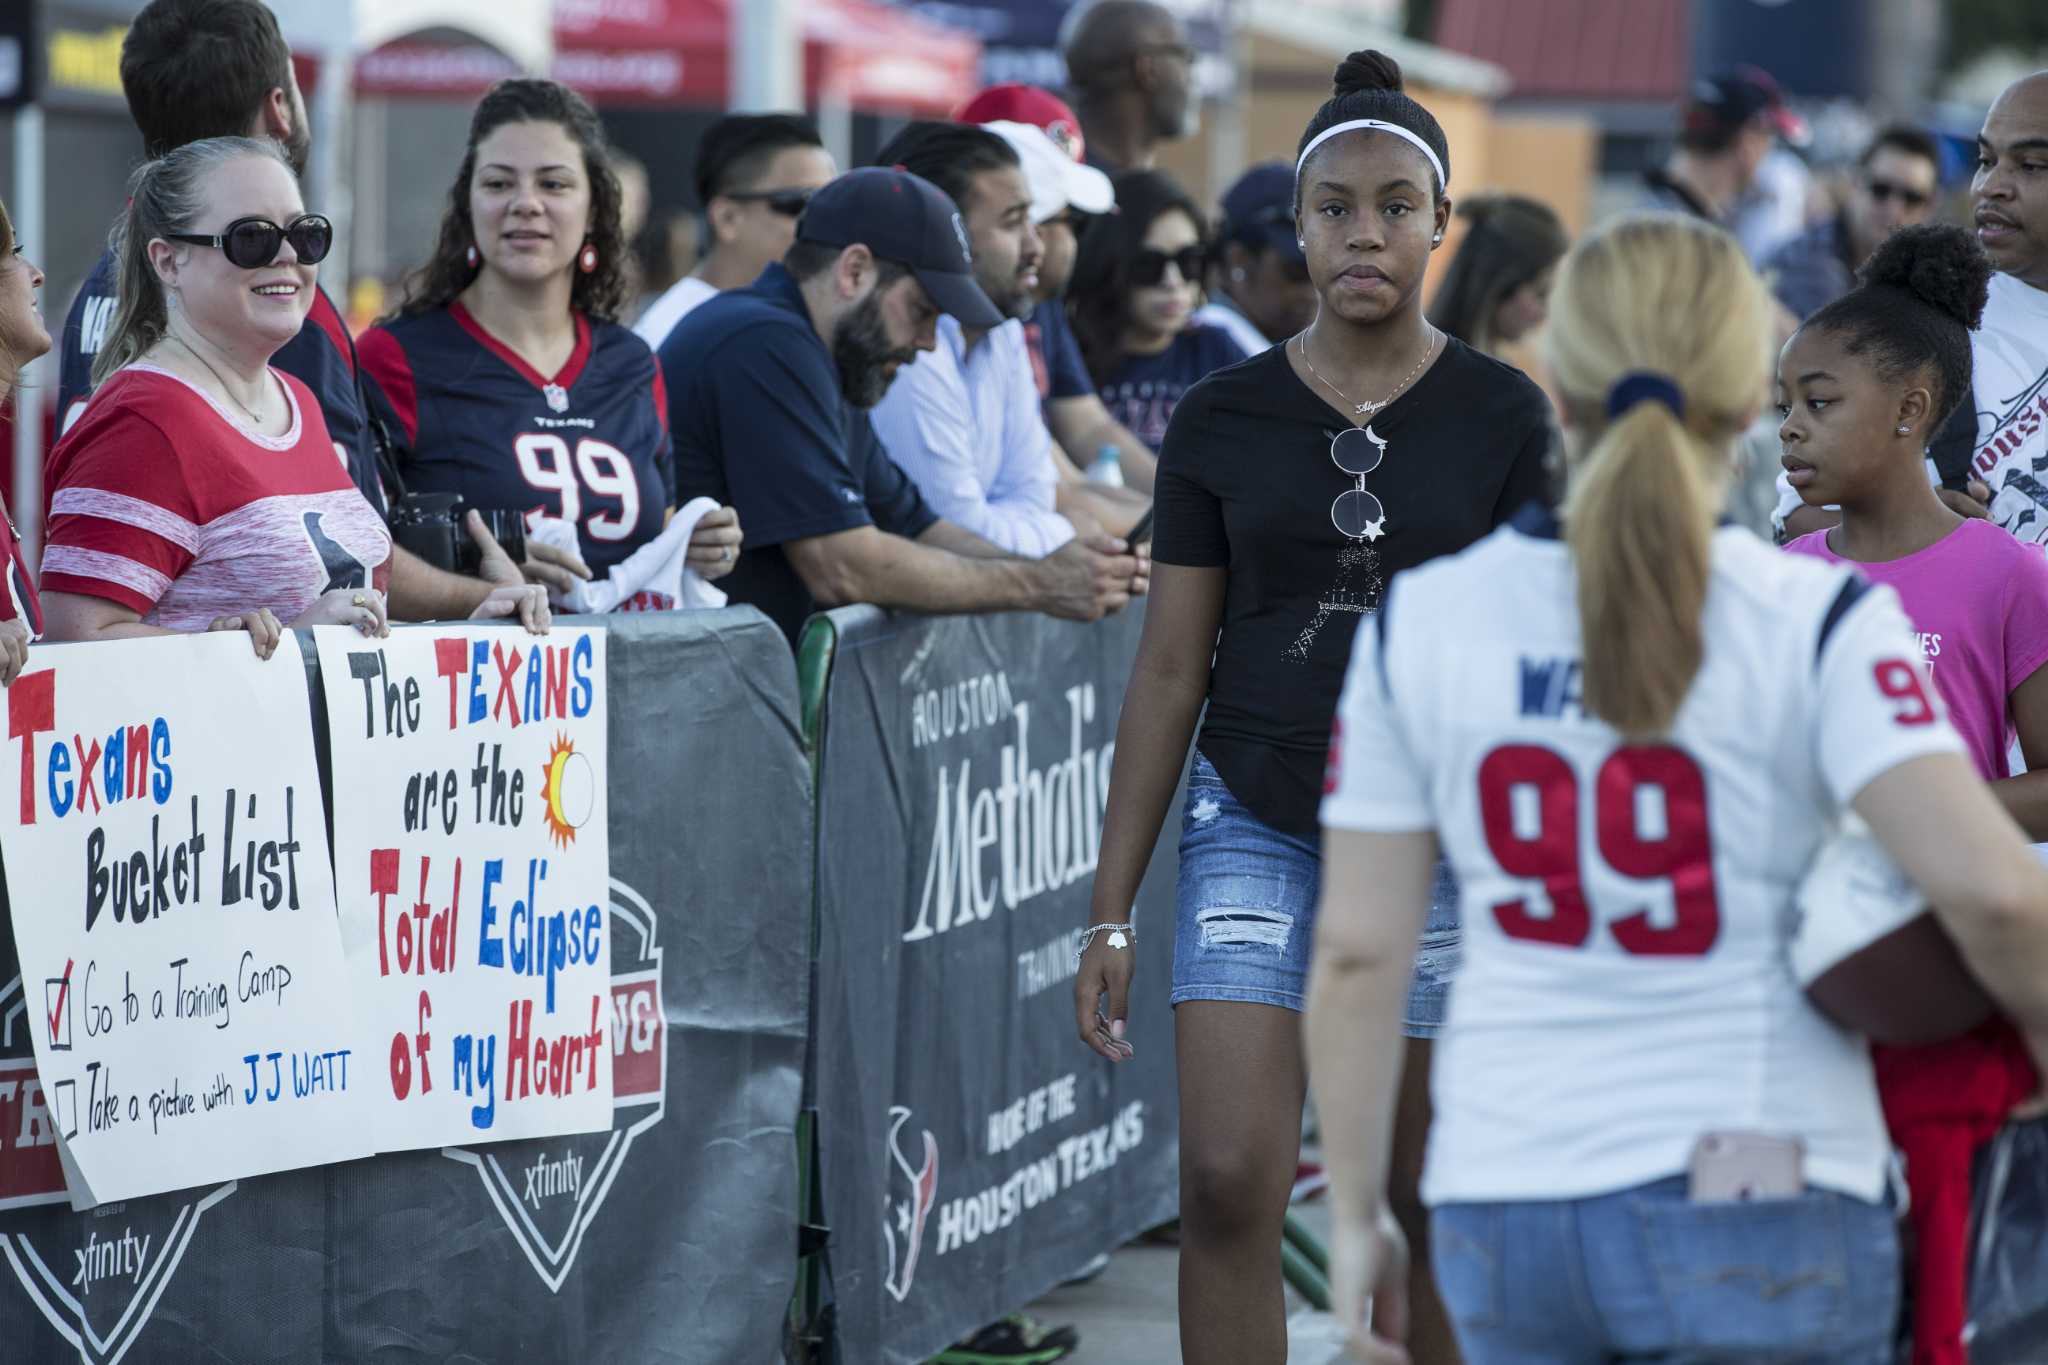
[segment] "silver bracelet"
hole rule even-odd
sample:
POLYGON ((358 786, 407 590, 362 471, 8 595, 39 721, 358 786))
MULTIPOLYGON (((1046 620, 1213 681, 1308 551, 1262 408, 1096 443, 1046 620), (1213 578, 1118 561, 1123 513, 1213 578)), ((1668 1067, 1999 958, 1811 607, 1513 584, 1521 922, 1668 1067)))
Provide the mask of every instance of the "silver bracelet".
POLYGON ((1086 951, 1098 934, 1109 932, 1108 947, 1119 950, 1125 950, 1135 938, 1134 926, 1128 923, 1092 925, 1082 932, 1076 953, 1076 963, 1077 969, 1086 951))

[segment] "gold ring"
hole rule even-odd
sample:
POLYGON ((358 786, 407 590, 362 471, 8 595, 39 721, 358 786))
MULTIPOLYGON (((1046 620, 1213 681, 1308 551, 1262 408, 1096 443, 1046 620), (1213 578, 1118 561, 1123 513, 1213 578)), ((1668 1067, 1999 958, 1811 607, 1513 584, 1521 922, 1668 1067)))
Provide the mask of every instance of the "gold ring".
POLYGON ((360 594, 353 596, 352 605, 358 608, 362 608, 368 605, 366 598, 360 594))

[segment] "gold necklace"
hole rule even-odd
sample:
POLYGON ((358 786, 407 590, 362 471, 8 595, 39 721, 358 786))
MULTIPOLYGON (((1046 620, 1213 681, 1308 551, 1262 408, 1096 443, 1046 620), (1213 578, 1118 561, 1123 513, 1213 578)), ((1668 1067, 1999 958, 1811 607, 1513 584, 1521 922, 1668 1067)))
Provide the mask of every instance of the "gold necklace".
MULTIPOLYGON (((167 334, 185 349, 206 368, 232 402, 250 417, 252 424, 261 432, 265 420, 237 398, 219 371, 200 353, 181 337, 174 334, 167 334)), ((268 390, 267 380, 264 388, 268 390)))
POLYGON ((1335 393, 1360 416, 1372 416, 1392 403, 1418 376, 1433 354, 1440 334, 1428 323, 1429 334, 1423 354, 1409 374, 1383 399, 1376 402, 1356 402, 1345 392, 1318 372, 1309 357, 1306 347, 1306 329, 1297 335, 1298 350, 1303 361, 1312 376, 1335 393))

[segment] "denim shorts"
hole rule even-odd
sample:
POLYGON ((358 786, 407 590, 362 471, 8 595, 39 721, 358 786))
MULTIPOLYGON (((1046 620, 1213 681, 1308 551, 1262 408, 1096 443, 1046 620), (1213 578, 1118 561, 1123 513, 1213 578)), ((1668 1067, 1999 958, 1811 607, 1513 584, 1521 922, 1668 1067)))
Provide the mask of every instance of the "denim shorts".
MULTIPOLYGON (((1208 760, 1197 750, 1188 780, 1179 853, 1176 937, 1171 1005, 1190 1000, 1235 1001, 1275 1005, 1297 1011, 1303 1010, 1320 879, 1320 854, 1316 843, 1277 831, 1257 818, 1232 795, 1208 760)), ((1433 1038, 1441 1031, 1449 989, 1461 955, 1456 886, 1447 868, 1440 865, 1404 1014, 1404 1031, 1409 1037, 1433 1038)))
POLYGON ((1432 1212, 1431 1245, 1436 1282, 1469 1365, 1591 1365, 1621 1358, 1687 1365, 1697 1362, 1800 1362, 1804 1365, 1890 1365, 1900 1304, 1900 1254, 1893 1208, 1817 1189, 1789 1199, 1703 1204, 1690 1202, 1685 1177, 1673 1177, 1616 1193, 1574 1200, 1444 1204, 1432 1212))

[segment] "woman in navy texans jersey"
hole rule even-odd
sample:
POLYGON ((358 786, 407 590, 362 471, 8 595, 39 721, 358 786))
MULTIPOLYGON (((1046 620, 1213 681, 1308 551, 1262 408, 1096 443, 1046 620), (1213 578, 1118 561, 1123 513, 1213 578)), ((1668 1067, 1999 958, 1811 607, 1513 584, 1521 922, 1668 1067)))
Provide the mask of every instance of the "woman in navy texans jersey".
MULTIPOLYGON (((398 463, 412 491, 460 493, 472 506, 537 511, 574 524, 585 561, 601 575, 661 532, 674 505, 675 478, 662 377, 648 346, 614 319, 624 300, 625 237, 621 225, 621 194, 597 119, 584 99, 553 81, 519 79, 500 82, 479 103, 433 257, 414 280, 400 314, 363 334, 358 348, 373 400, 397 447, 398 463)), ((721 508, 698 523, 688 562, 704 578, 723 576, 736 561, 740 536, 736 513, 721 508)))

